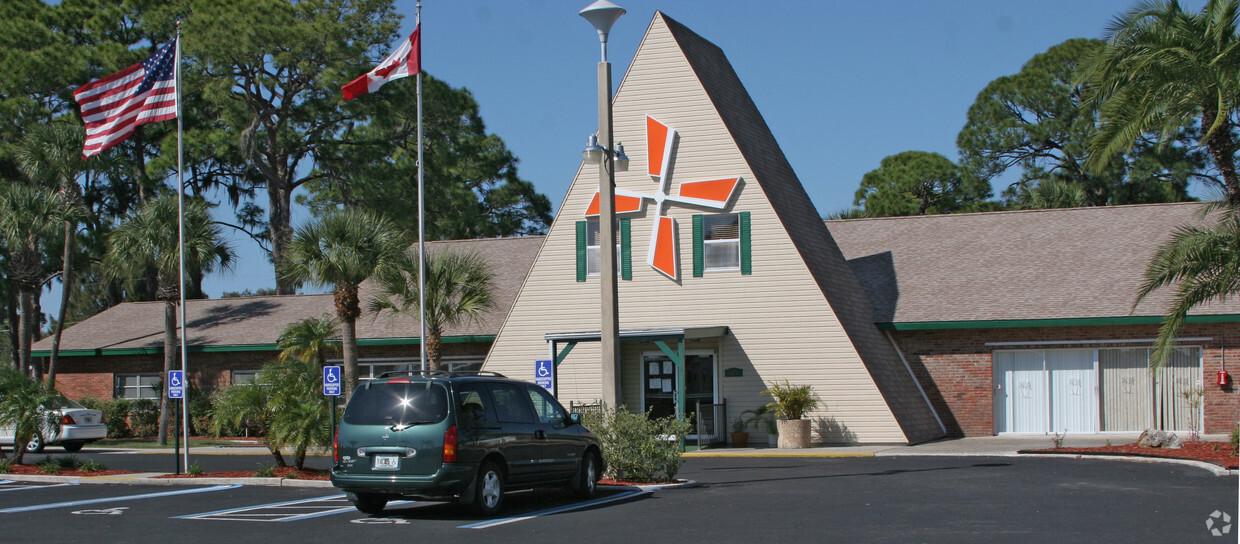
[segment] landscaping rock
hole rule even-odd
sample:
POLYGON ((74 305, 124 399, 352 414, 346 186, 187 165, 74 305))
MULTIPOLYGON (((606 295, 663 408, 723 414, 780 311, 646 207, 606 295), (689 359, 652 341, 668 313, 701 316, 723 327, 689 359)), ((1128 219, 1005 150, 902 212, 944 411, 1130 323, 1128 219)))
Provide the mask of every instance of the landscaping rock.
POLYGON ((1173 433, 1160 430, 1148 429, 1142 432, 1136 444, 1146 447, 1174 449, 1182 448, 1182 444, 1178 437, 1173 433))
POLYGON ((1167 433, 1167 435, 1161 446, 1162 448, 1167 449, 1179 449, 1183 447, 1183 445, 1178 436, 1173 433, 1167 433))

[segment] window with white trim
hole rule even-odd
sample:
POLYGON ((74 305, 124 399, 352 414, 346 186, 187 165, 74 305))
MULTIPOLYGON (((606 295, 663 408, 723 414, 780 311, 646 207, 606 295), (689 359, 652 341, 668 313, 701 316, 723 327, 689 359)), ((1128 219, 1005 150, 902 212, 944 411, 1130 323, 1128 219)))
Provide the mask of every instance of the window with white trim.
MULTIPOLYGON (((600 273, 600 224, 598 219, 591 219, 587 221, 587 236, 586 247, 587 275, 592 276, 598 276, 600 273)), ((622 257, 620 239, 620 229, 616 228, 616 256, 615 260, 617 273, 622 273, 622 257)))
POLYGON ((741 265, 740 236, 740 223, 738 214, 703 215, 703 254, 706 271, 724 271, 739 270, 741 265))
POLYGON ((235 385, 244 384, 252 384, 256 382, 258 370, 233 370, 231 373, 231 384, 235 385))
POLYGON ((117 374, 115 380, 115 398, 132 399, 157 399, 161 397, 163 380, 161 374, 156 373, 150 374, 138 374, 117 374))

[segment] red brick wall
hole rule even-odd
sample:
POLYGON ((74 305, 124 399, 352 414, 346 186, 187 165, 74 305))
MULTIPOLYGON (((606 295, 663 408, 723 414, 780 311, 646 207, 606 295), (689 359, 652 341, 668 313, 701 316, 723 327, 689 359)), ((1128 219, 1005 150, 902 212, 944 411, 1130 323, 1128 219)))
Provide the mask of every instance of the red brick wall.
MULTIPOLYGON (((1109 341, 1151 339, 1157 335, 1157 325, 1126 326, 1016 328, 1006 329, 970 329, 893 332, 895 339, 951 435, 960 436, 984 436, 994 434, 993 407, 993 350, 998 349, 1148 347, 1150 343, 1025 345, 1010 347, 986 346, 992 342, 1059 342, 1104 340, 1109 341)), ((1216 373, 1225 366, 1234 379, 1240 378, 1240 324, 1190 324, 1181 332, 1180 337, 1211 337, 1209 341, 1191 342, 1203 349, 1204 433, 1228 433, 1240 418, 1240 393, 1235 384, 1224 389, 1216 384, 1216 373)))

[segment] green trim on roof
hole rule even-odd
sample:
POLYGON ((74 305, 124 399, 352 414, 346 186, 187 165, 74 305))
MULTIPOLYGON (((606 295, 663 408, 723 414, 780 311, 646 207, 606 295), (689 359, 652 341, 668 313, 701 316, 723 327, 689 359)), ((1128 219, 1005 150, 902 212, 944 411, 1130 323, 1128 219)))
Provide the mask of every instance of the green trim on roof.
MULTIPOLYGON (((943 321, 923 322, 880 322, 875 324, 880 330, 895 331, 940 330, 949 329, 1019 328, 1082 326, 1153 325, 1162 324, 1163 316, 1122 316, 1115 317, 1040 319, 1014 320, 943 321)), ((1209 323, 1240 322, 1240 314, 1218 314, 1216 315, 1195 315, 1187 317, 1186 323, 1209 323)))
MULTIPOLYGON (((163 353, 162 347, 147 346, 149 347, 127 348, 65 349, 60 350, 60 357, 112 356, 129 355, 154 355, 163 353)), ((280 351, 276 344, 251 344, 247 345, 192 345, 188 347, 188 353, 209 353, 263 351, 280 351)), ((385 346, 418 345, 420 338, 393 338, 359 339, 358 346, 385 346)), ((453 336, 441 338, 444 344, 495 342, 495 335, 468 335, 466 336, 453 336)), ((32 350, 31 357, 50 357, 50 350, 32 350)))

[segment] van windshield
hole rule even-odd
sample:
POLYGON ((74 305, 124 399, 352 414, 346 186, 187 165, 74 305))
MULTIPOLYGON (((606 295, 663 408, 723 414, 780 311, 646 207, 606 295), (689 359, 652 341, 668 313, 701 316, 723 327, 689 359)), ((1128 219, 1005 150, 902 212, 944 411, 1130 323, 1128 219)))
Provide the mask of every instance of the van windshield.
POLYGON ((435 384, 429 387, 424 383, 375 383, 368 387, 364 386, 357 388, 343 416, 344 422, 357 425, 398 425, 402 426, 437 423, 446 419, 448 406, 446 389, 441 385, 435 384))

